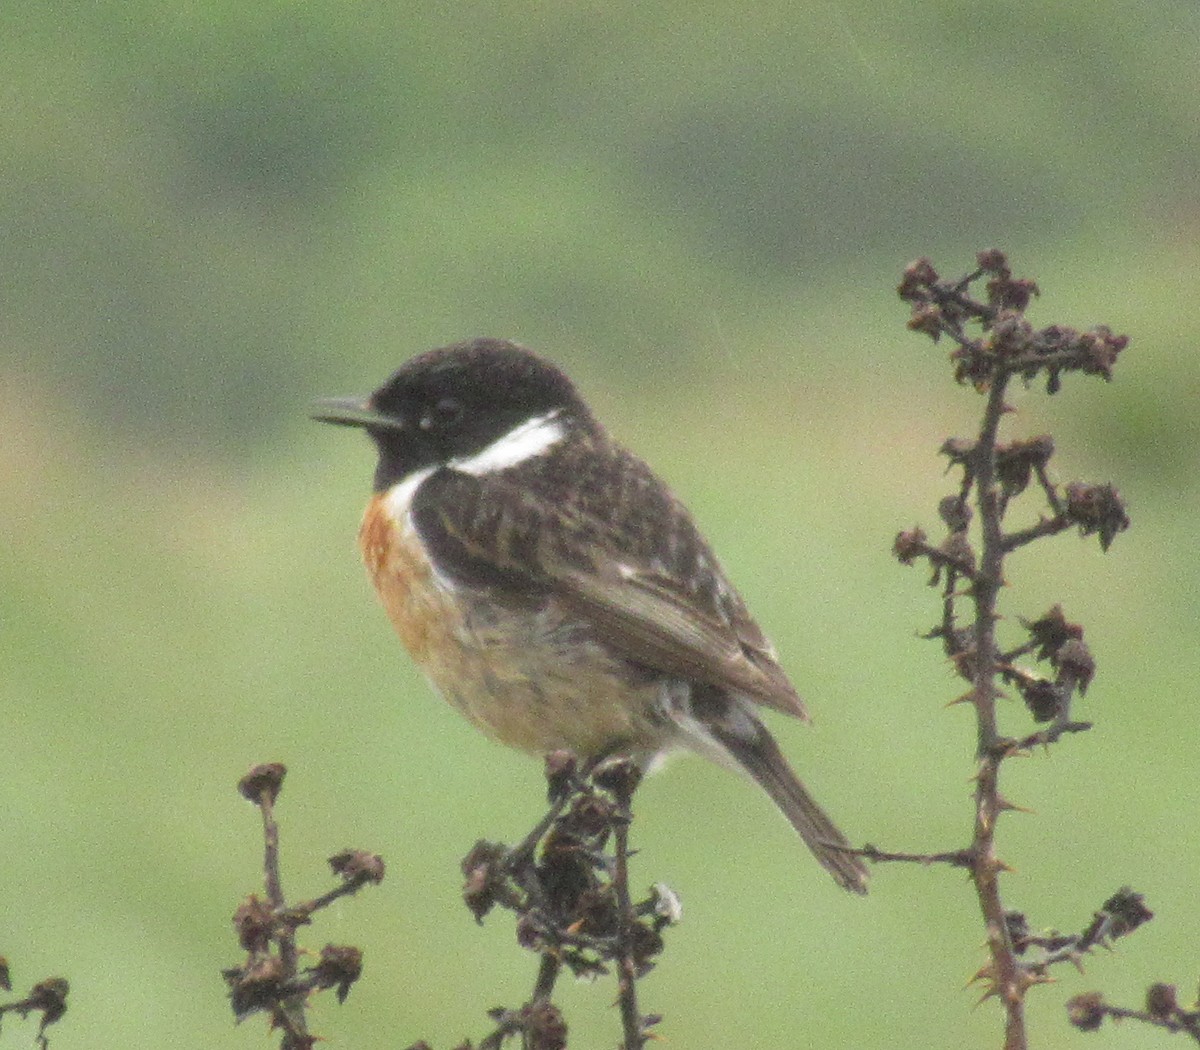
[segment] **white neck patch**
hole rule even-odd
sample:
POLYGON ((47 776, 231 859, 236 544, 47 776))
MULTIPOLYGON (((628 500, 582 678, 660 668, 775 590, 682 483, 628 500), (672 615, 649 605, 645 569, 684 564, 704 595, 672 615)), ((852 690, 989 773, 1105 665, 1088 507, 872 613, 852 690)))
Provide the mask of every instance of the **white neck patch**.
POLYGON ((414 472, 395 484, 386 492, 385 500, 394 521, 401 522, 407 521, 410 505, 418 487, 437 468, 430 467, 414 472))
MULTIPOLYGON (((532 418, 496 440, 479 452, 467 457, 451 460, 448 466, 474 476, 497 472, 517 465, 544 453, 566 435, 566 425, 557 418, 558 409, 540 416, 532 418)), ((419 486, 438 468, 431 466, 416 471, 394 484, 386 493, 385 501, 395 521, 407 521, 411 503, 419 486)))
POLYGON ((473 455, 452 460, 448 466, 475 476, 498 472, 518 465, 544 453, 564 438, 567 431, 565 424, 557 418, 559 414, 557 410, 529 419, 473 455))

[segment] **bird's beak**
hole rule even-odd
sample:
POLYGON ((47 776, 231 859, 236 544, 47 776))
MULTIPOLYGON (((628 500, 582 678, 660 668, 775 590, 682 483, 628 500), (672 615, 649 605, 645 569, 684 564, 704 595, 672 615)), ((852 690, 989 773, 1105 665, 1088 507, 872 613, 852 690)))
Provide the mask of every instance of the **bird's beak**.
POLYGON ((324 398, 315 402, 310 414, 314 420, 338 425, 388 429, 402 429, 402 424, 398 419, 380 413, 370 406, 369 399, 363 397, 324 398))

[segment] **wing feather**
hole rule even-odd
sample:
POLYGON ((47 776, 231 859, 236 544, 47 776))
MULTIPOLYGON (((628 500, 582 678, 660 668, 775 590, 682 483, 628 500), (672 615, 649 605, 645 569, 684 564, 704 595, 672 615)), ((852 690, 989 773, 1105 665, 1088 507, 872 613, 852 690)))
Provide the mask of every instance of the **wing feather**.
POLYGON ((550 501, 518 479, 494 474, 472 475, 450 469, 438 470, 421 484, 410 508, 414 525, 439 570, 462 585, 495 588, 517 600, 553 598, 593 628, 597 638, 625 658, 659 672, 742 693, 765 705, 807 719, 805 707, 776 660, 769 643, 717 566, 715 558, 680 505, 639 461, 634 461, 660 488, 664 506, 655 514, 641 516, 633 529, 621 516, 619 503, 567 505, 550 501), (708 575, 663 571, 659 552, 667 548, 687 551, 708 575), (674 530, 674 543, 647 529, 674 530), (695 577, 708 580, 708 586, 698 586, 695 577), (608 520, 594 510, 603 505, 608 520))

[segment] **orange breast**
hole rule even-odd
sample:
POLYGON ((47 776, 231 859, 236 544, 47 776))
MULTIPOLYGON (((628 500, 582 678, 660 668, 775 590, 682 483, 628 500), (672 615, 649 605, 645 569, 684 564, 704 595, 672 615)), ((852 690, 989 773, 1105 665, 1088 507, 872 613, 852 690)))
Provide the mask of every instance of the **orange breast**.
POLYGON ((508 746, 535 753, 569 747, 585 757, 600 754, 619 744, 647 751, 656 750, 664 733, 653 713, 659 685, 634 673, 599 644, 579 638, 579 629, 553 601, 537 606, 506 608, 491 601, 487 594, 453 593, 440 583, 408 522, 395 519, 384 496, 375 496, 366 510, 359 536, 363 559, 385 609, 410 655, 446 700, 471 722, 508 746))
POLYGON ((457 620, 456 608, 435 581, 432 568, 411 528, 393 518, 382 495, 376 495, 366 508, 359 535, 359 545, 366 566, 386 611, 404 644, 416 662, 426 670, 442 653, 457 620))

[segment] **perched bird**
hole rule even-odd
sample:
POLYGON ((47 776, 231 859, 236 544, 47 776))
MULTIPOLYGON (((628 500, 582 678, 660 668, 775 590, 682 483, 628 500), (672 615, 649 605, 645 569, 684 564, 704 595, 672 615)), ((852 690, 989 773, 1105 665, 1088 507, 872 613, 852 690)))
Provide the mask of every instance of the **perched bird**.
POLYGON ((439 692, 472 723, 505 744, 538 755, 565 748, 586 760, 623 752, 645 767, 667 752, 685 748, 747 774, 765 790, 834 879, 847 890, 866 892, 867 870, 858 857, 830 847, 848 842, 796 777, 755 710, 759 704, 806 720, 806 710, 764 636, 684 506, 642 460, 614 441, 559 368, 512 342, 482 338, 427 352, 408 361, 369 397, 318 401, 314 419, 365 429, 379 451, 373 490, 358 536, 363 557, 380 599, 406 648, 439 692))

